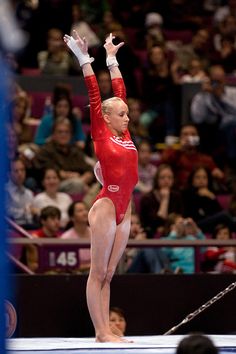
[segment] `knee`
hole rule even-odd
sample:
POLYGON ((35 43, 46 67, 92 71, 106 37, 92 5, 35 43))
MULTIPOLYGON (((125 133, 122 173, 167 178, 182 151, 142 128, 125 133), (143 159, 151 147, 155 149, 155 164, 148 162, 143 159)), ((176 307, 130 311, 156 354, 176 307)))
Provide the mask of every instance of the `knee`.
POLYGON ((115 272, 115 268, 109 268, 107 271, 105 278, 105 282, 110 283, 112 279, 115 272))
POLYGON ((90 274, 89 277, 95 281, 102 284, 106 279, 107 274, 107 270, 104 266, 104 268, 100 267, 99 268, 93 269, 90 270, 90 274))

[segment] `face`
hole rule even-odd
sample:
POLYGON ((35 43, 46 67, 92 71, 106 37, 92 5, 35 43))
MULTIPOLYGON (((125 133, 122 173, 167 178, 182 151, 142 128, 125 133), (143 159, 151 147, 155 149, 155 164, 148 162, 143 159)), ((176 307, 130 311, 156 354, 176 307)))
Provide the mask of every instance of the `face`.
POLYGON ((57 171, 51 170, 47 170, 44 177, 43 184, 44 187, 46 191, 52 191, 50 190, 57 191, 59 186, 60 180, 56 172, 57 171))
POLYGON ((83 203, 76 203, 75 207, 74 208, 74 214, 72 218, 73 222, 78 223, 87 223, 88 221, 88 211, 86 207, 83 203))
POLYGON ((68 145, 70 143, 71 137, 71 130, 69 124, 61 123, 56 126, 54 131, 53 134, 53 140, 59 144, 59 145, 64 146, 68 145))
POLYGON ((20 161, 16 161, 11 164, 11 178, 13 182, 14 183, 19 186, 23 185, 26 176, 26 172, 24 164, 20 161))
POLYGON ((50 31, 48 35, 48 51, 51 52, 55 52, 59 50, 64 46, 63 37, 61 31, 54 29, 50 31))
POLYGON ((110 94, 111 90, 111 82, 110 78, 109 73, 105 72, 100 72, 97 78, 97 79, 101 94, 103 95, 107 95, 110 94))
POLYGON ((126 130, 128 126, 129 119, 128 114, 128 108, 126 104, 122 101, 115 101, 113 105, 113 107, 110 113, 110 114, 105 115, 107 116, 107 121, 109 124, 112 131, 117 135, 122 135, 126 130))
POLYGON ((196 139, 200 137, 199 136, 197 130, 194 126, 186 126, 181 129, 180 138, 180 143, 181 147, 186 147, 188 148, 194 146, 196 146, 191 143, 196 139))
POLYGON ((145 143, 144 143, 140 145, 138 150, 139 162, 144 165, 148 164, 150 162, 151 156, 151 149, 149 145, 145 143))
POLYGON ((45 220, 42 220, 42 224, 45 229, 48 230, 51 234, 55 234, 59 231, 60 225, 60 219, 57 217, 49 217, 45 220))
POLYGON ((218 231, 217 236, 216 234, 216 239, 221 240, 227 240, 231 238, 230 234, 230 230, 226 227, 218 231))
POLYGON ((205 48, 205 47, 207 44, 209 37, 209 35, 207 31, 203 29, 201 30, 199 30, 193 38, 193 40, 195 48, 200 49, 205 48))
POLYGON ((67 118, 69 113, 70 107, 69 103, 66 99, 62 99, 58 101, 55 106, 55 110, 56 116, 59 116, 67 118))
POLYGON ((115 325, 124 335, 126 328, 126 322, 124 318, 125 317, 120 316, 119 314, 115 312, 111 312, 110 315, 110 325, 115 325))
POLYGON ((17 100, 14 106, 13 110, 13 114, 14 118, 17 122, 21 122, 25 117, 27 106, 26 102, 22 99, 18 99, 20 100, 17 100))
POLYGON ((138 101, 135 101, 133 102, 129 104, 128 103, 129 111, 129 117, 131 121, 131 122, 136 123, 138 123, 140 118, 141 113, 141 109, 140 104, 138 101))
POLYGON ((201 64, 199 60, 195 59, 193 59, 190 64, 190 69, 189 69, 192 76, 193 74, 193 76, 198 74, 200 70, 202 70, 201 64))
POLYGON ((208 177, 207 172, 203 169, 198 169, 195 173, 193 177, 193 183, 192 181, 193 187, 198 188, 204 188, 208 187, 208 177))
POLYGON ((159 188, 171 188, 173 186, 174 180, 174 176, 172 170, 169 168, 165 168, 159 173, 158 184, 159 188))
POLYGON ((160 47, 153 47, 151 52, 150 59, 152 63, 157 65, 161 63, 165 59, 163 49, 160 47))

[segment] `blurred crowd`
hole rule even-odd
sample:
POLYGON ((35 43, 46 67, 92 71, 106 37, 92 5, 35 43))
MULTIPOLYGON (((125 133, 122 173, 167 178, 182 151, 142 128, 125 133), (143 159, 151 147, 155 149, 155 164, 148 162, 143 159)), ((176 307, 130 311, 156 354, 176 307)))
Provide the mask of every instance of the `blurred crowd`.
MULTIPOLYGON (((10 119, 7 123, 9 174, 6 186, 7 200, 7 212, 10 219, 25 229, 34 237, 75 238, 89 240, 88 212, 100 187, 93 172, 96 160, 90 138, 88 106, 75 104, 75 94, 66 79, 70 77, 80 77, 81 69, 63 42, 63 35, 76 29, 81 36, 87 38, 91 55, 95 58, 93 66, 97 76, 102 98, 106 99, 112 95, 110 77, 104 64, 105 52, 103 46, 106 36, 112 32, 118 42, 125 41, 117 56, 127 89, 129 113, 129 128, 139 156, 139 180, 133 195, 133 209, 130 239, 160 238, 172 240, 184 239, 189 240, 213 238, 224 240, 234 238, 236 233, 236 0, 203 0, 199 1, 179 0, 155 1, 128 0, 124 2, 115 0, 66 0, 12 0, 12 8, 19 27, 26 37, 26 45, 19 51, 4 50, 4 59, 13 74, 9 96, 10 119), (18 76, 39 76, 42 81, 49 77, 58 78, 58 82, 42 103, 42 116, 32 116, 32 92, 18 83, 18 76), (198 87, 187 103, 183 98, 183 85, 198 87), (187 105, 188 119, 182 117, 182 102, 187 105)), ((119 268, 121 273, 194 273, 194 247, 164 247, 160 248, 127 249, 119 268)), ((236 272, 236 250, 232 247, 201 247, 201 272, 236 272)), ((19 258, 32 270, 37 272, 38 266, 37 246, 32 246, 24 248, 19 258)), ((74 272, 83 273, 89 270, 90 258, 88 249, 81 249, 79 266, 74 272)))

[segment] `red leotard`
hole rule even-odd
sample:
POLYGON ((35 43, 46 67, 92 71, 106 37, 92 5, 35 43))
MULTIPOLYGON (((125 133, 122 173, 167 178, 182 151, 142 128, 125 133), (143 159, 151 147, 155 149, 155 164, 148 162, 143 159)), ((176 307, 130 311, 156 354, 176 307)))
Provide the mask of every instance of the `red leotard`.
MULTIPOLYGON (((137 151, 132 141, 128 130, 126 130, 122 137, 114 136, 107 126, 103 118, 101 106, 101 99, 99 89, 95 75, 85 77, 85 81, 87 86, 90 100, 91 124, 91 133, 94 144, 95 152, 100 163, 104 181, 102 189, 96 198, 96 200, 105 197, 110 199, 114 203, 116 214, 116 223, 119 224, 123 219, 130 201, 133 190, 138 180, 138 172, 137 167, 138 161, 137 151)), ((117 78, 112 80, 112 84, 114 95, 121 98, 126 102, 126 91, 122 78, 117 78)))

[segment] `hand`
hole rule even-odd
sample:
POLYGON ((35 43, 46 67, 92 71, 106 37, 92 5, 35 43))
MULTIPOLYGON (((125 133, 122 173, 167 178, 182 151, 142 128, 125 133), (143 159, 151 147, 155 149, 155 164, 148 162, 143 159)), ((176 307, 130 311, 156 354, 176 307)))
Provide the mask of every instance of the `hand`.
POLYGON ((124 42, 120 42, 118 45, 114 45, 113 43, 113 39, 115 38, 112 34, 111 32, 110 35, 106 38, 105 42, 104 47, 106 51, 107 56, 113 57, 114 55, 115 57, 120 47, 122 47, 124 44, 124 42))
POLYGON ((159 191, 159 195, 161 200, 165 199, 169 199, 170 193, 170 189, 168 188, 161 188, 159 191))
POLYGON ((195 236, 199 231, 199 229, 197 225, 194 221, 194 220, 190 218, 186 218, 184 221, 185 231, 185 235, 191 235, 195 236))
POLYGON ((207 188, 199 188, 198 190, 198 194, 199 196, 203 196, 207 197, 211 199, 215 199, 215 196, 213 192, 212 192, 207 188))
POLYGON ((88 53, 88 46, 87 41, 85 37, 82 39, 74 29, 73 33, 74 37, 68 35, 64 35, 64 40, 67 45, 76 56, 78 59, 81 67, 82 66, 85 64, 91 64, 89 63, 93 62, 94 58, 90 58, 89 54, 88 53))

